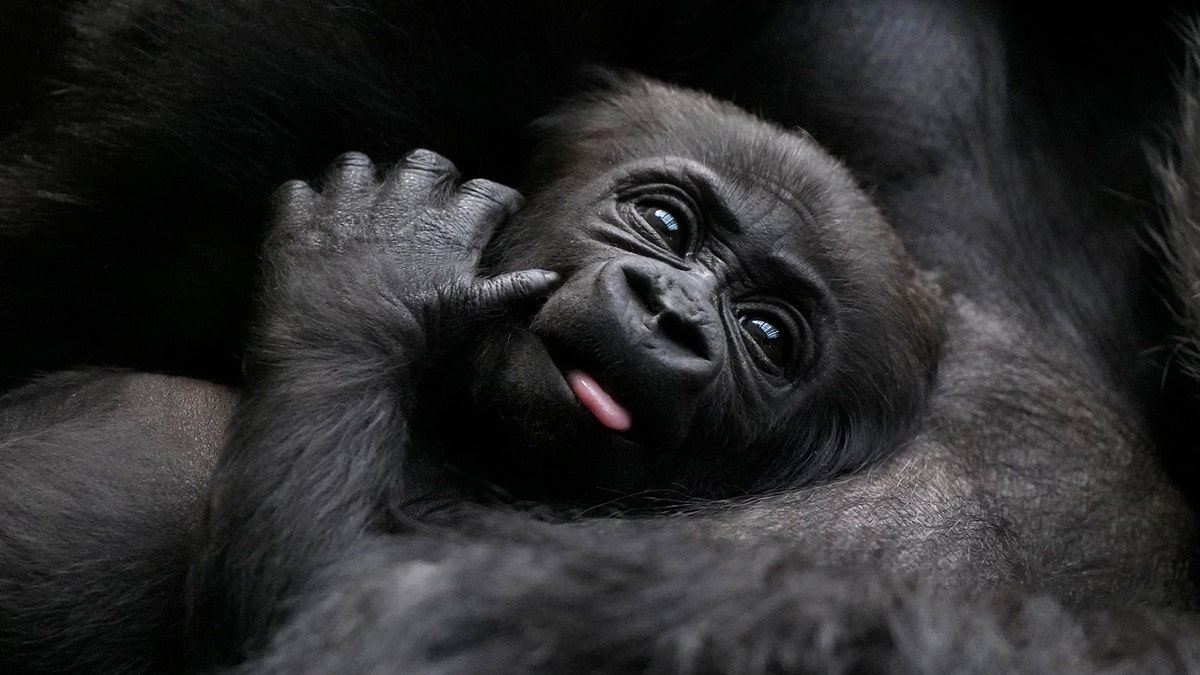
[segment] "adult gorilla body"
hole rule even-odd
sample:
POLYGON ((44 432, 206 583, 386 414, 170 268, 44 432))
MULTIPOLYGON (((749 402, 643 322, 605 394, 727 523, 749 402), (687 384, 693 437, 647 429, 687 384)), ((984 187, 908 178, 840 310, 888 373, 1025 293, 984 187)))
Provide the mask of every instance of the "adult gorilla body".
MULTIPOLYGON (((1111 171, 1127 157, 1095 149, 1060 118, 1029 104, 1036 90, 1004 89, 1006 26, 994 8, 970 12, 937 4, 856 3, 835 18, 821 2, 786 5, 772 23, 808 60, 760 81, 804 96, 759 92, 776 117, 805 121, 867 176, 886 212, 924 264, 939 271, 953 302, 943 366, 921 430, 893 460, 866 475, 683 517, 548 525, 497 513, 447 514, 452 529, 424 529, 338 568, 321 585, 344 591, 310 599, 259 668, 345 670, 391 662, 427 669, 621 668, 748 670, 882 666, 936 669, 947 662, 1091 667, 1171 620, 1115 626, 1100 642, 1114 651, 1089 655, 1089 638, 1054 604, 1014 600, 1018 613, 896 589, 889 575, 910 575, 973 592, 1005 584, 1050 591, 1071 603, 1189 604, 1193 590, 1182 572, 1191 551, 1192 518, 1157 469, 1142 400, 1150 400, 1141 378, 1121 374, 1157 336, 1129 310, 1146 290, 1135 274, 1113 279, 1112 269, 1136 269, 1135 232, 1093 183, 1136 193, 1136 182, 1111 171), (932 34, 944 38, 915 62, 908 48, 932 34), (729 534, 753 545, 713 542, 708 533, 729 534), (923 106, 931 90, 945 97, 935 111, 923 106), (870 118, 882 110, 898 115, 883 125, 870 118), (870 68, 852 66, 870 48, 870 68), (1032 138, 1041 155, 1013 142, 1032 138), (896 88, 880 72, 902 73, 896 88), (864 42, 856 31, 888 38, 864 42)), ((173 342, 171 354, 144 324, 131 333, 89 308, 138 301, 143 317, 170 318, 179 298, 160 301, 119 274, 122 264, 153 276, 141 255, 148 240, 177 252, 176 235, 98 229, 204 206, 184 219, 215 216, 210 193, 255 196, 269 180, 314 173, 316 163, 352 146, 386 157, 425 140, 402 137, 390 152, 359 141, 384 137, 395 114, 378 70, 329 69, 327 86, 351 106, 288 128, 281 143, 269 143, 292 113, 251 93, 226 90, 225 81, 277 82, 278 63, 232 55, 254 41, 237 40, 236 22, 201 21, 180 32, 204 50, 157 45, 153 18, 110 32, 94 13, 101 57, 49 119, 81 142, 55 158, 43 151, 49 135, 26 128, 9 143, 18 168, 4 189, 6 225, 5 309, 24 333, 15 337, 11 372, 75 363, 80 347, 71 330, 75 321, 127 340, 103 340, 91 359, 155 367, 213 347, 173 342), (149 64, 158 115, 129 118, 128 94, 140 109, 146 92, 128 86, 130 58, 149 64), (171 70, 186 60, 196 82, 220 83, 222 94, 165 92, 171 70), (139 140, 171 147, 184 161, 133 159, 135 177, 120 172, 139 140), (107 249, 112 254, 51 283, 34 271, 107 249), (47 222, 79 226, 71 249, 50 229, 44 236, 27 225, 47 222), (33 308, 48 302, 64 307, 66 319, 46 323, 33 308), (205 125, 229 127, 242 136, 214 146, 205 125), (291 155, 267 169, 229 157, 277 158, 281 147, 291 155), (104 304, 78 293, 77 283, 104 294, 104 304), (309 128, 321 130, 318 143, 298 142, 309 128)), ((113 532, 128 537, 129 522, 92 520, 105 509, 44 499, 54 472, 125 466, 133 456, 62 458, 51 459, 30 481, 6 477, 6 522, 51 522, 59 511, 82 524, 70 556, 50 555, 34 524, 5 531, 43 562, 64 595, 55 564, 77 571, 82 549, 110 555, 113 532)), ((46 442, 56 449, 80 446, 72 425, 28 426, 54 399, 75 391, 48 385, 24 407, 8 398, 18 434, 9 433, 5 460, 28 467, 23 443, 46 442)), ((470 168, 503 179, 504 153, 483 134, 438 148, 470 168)), ((1127 149, 1135 122, 1111 111, 1096 121, 1116 149, 1127 149)), ((137 505, 173 503, 170 487, 133 485, 137 505)), ((353 41, 339 41, 333 64, 361 66, 353 41)), ((317 88, 285 78, 290 99, 309 101, 317 88)), ((6 586, 0 600, 20 610, 20 583, 6 586)), ((97 633, 82 620, 67 637, 83 641, 97 633)), ((64 652, 52 652, 42 665, 66 669, 64 652)), ((55 624, 35 646, 63 638, 55 624)), ((1090 94, 1106 72, 1081 79, 1090 94)), ((1130 656, 1153 660, 1168 653, 1150 649, 1130 656)), ((129 652, 99 654, 111 666, 129 652)), ((204 272, 200 288, 223 287, 204 272)), ((1018 43, 1036 52, 1038 43, 1027 35, 1018 43)), ((144 508, 128 520, 143 528, 144 508)), ((6 576, 28 567, 5 563, 6 576)))

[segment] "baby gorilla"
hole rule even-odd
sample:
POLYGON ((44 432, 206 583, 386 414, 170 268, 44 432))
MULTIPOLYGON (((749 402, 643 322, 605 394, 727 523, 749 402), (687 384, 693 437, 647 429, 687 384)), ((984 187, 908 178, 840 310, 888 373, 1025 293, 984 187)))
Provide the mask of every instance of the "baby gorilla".
POLYGON ((532 202, 523 210, 514 191, 480 179, 460 185, 453 165, 431 152, 415 151, 380 182, 366 157, 350 154, 339 160, 320 195, 298 182, 281 190, 279 225, 269 247, 274 269, 256 359, 271 366, 271 390, 297 394, 297 409, 274 409, 265 417, 292 437, 378 434, 369 445, 386 444, 388 464, 402 447, 406 457, 453 463, 460 475, 480 476, 524 497, 575 499, 669 486, 692 496, 715 496, 825 478, 854 468, 890 449, 913 422, 937 362, 936 295, 846 172, 808 138, 789 135, 716 101, 642 81, 630 81, 575 103, 542 124, 548 141, 533 168, 532 202), (386 415, 373 407, 360 417, 322 400, 325 389, 342 402, 349 391, 377 392, 386 415), (476 262, 498 224, 512 218, 484 255, 481 273, 476 262))
POLYGON ((420 399, 437 402, 416 419, 440 422, 437 437, 453 439, 485 467, 483 475, 530 492, 564 491, 563 497, 592 487, 620 493, 669 486, 692 496, 715 496, 811 481, 851 470, 889 450, 911 427, 933 375, 938 354, 937 292, 908 259, 897 239, 844 169, 809 138, 787 134, 726 104, 640 79, 575 102, 541 124, 546 142, 532 168, 531 199, 490 247, 485 262, 492 273, 537 268, 555 271, 563 282, 530 319, 492 325, 457 378, 437 377, 438 395, 420 399), (467 426, 460 411, 473 410, 467 426))
POLYGON ((414 500, 452 495, 465 477, 479 478, 524 498, 579 501, 668 487, 690 497, 727 495, 824 478, 852 469, 897 446, 915 422, 936 366, 938 351, 937 295, 845 170, 807 137, 790 134, 706 97, 631 78, 571 104, 541 124, 547 140, 533 164, 532 200, 521 209, 516 192, 483 179, 460 183, 453 165, 430 151, 414 151, 381 178, 365 156, 350 154, 338 160, 320 193, 297 181, 279 191, 277 221, 267 245, 261 324, 247 358, 250 386, 235 416, 213 482, 201 553, 193 570, 194 627, 203 653, 237 659, 265 644, 286 601, 321 596, 321 576, 347 558, 364 556, 412 522, 414 500))

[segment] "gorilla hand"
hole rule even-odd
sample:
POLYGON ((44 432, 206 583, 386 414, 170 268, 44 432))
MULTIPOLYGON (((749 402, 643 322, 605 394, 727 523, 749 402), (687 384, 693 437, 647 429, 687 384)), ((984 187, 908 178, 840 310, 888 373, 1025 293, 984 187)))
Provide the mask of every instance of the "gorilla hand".
POLYGON ((276 193, 276 218, 266 250, 268 275, 263 297, 264 329, 298 327, 305 331, 298 335, 263 334, 251 358, 282 344, 326 349, 382 347, 388 360, 426 365, 498 315, 545 295, 559 282, 556 273, 540 270, 521 270, 483 279, 476 273, 480 255, 496 228, 521 205, 521 196, 510 188, 481 178, 459 184, 459 174, 451 162, 430 150, 414 150, 379 182, 375 165, 363 154, 349 152, 335 161, 321 193, 300 180, 287 183, 276 193), (353 325, 365 339, 353 344, 346 332, 353 325))

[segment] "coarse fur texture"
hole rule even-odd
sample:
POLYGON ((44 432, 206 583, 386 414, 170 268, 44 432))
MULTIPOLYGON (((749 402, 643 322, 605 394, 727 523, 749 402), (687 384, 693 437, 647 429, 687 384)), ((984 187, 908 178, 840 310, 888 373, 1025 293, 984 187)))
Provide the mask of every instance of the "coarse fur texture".
MULTIPOLYGON (((0 338, 0 386, 22 382, 34 373, 84 365, 119 366, 236 382, 241 374, 238 355, 246 336, 267 195, 286 180, 319 177, 331 158, 352 149, 390 162, 414 147, 427 147, 452 158, 466 173, 514 183, 530 143, 524 127, 578 87, 578 67, 597 59, 632 68, 646 63, 666 71, 684 67, 716 31, 733 38, 754 15, 753 4, 712 2, 680 13, 672 2, 576 3, 569 8, 541 0, 489 4, 362 0, 335 3, 264 0, 235 4, 179 1, 61 1, 52 22, 43 18, 49 7, 19 25, 19 4, 0 12, 0 26, 13 22, 12 34, 48 23, 44 45, 52 50, 14 97, 15 121, 0 150, 0 324, 11 327, 0 338), (665 31, 652 45, 635 38, 618 19, 624 12, 657 22, 665 31)), ((33 45, 23 36, 12 45, 33 45)))
MULTIPOLYGON (((58 25, 51 39, 11 41, 33 71, 10 78, 19 91, 0 108, 8 135, 0 146, 0 313, 4 377, 14 384, 38 370, 108 363, 236 381, 267 192, 286 179, 317 176, 331 157, 354 148, 391 162, 416 145, 436 148, 473 175, 520 184, 532 149, 520 130, 573 90, 575 64, 598 58, 647 69, 720 94, 786 126, 801 126, 848 165, 922 269, 933 270, 947 301, 939 369, 914 425, 895 419, 904 443, 877 465, 827 482, 716 502, 663 492, 663 512, 565 518, 559 512, 440 501, 403 513, 384 535, 337 540, 362 525, 337 509, 379 496, 398 463, 344 462, 343 452, 378 461, 376 432, 406 410, 356 378, 375 381, 385 363, 349 359, 345 370, 310 370, 294 399, 337 388, 328 406, 281 404, 257 373, 216 490, 206 556, 224 557, 236 584, 193 576, 192 664, 236 662, 253 645, 241 672, 520 671, 796 672, 1184 671, 1196 664, 1195 604, 1196 517, 1159 461, 1171 426, 1156 415, 1167 322, 1153 280, 1159 262, 1139 242, 1153 178, 1141 142, 1173 114, 1169 6, 1062 11, 993 3, 842 0, 566 8, 554 3, 487 3, 255 2, 232 5, 180 2, 63 2, 22 24, 0 9, 0 27, 58 25), (260 509, 265 527, 222 540, 220 513, 260 509), (304 463, 272 462, 270 454, 295 441, 336 449, 304 463), (228 595, 238 610, 205 619, 204 594, 228 595), (332 416, 359 436, 299 433, 332 416), (57 51, 48 61, 28 56, 36 43, 57 51), (238 473, 239 454, 263 465, 238 473), (263 429, 288 442, 256 442, 263 429)), ((228 409, 129 398, 126 386, 150 375, 59 374, 6 395, 3 445, 4 482, 0 542, 22 542, 0 552, 0 664, 6 672, 161 672, 182 669, 178 558, 191 544, 193 487, 207 481, 210 452, 228 409), (160 410, 166 430, 142 436, 141 409, 160 410), (190 467, 181 483, 147 459, 190 467), (91 565, 114 552, 129 553, 130 565, 91 565), (84 412, 68 419, 49 414, 67 401, 84 412)), ((389 313, 349 314, 346 325, 307 326, 332 333, 389 313)), ((213 391, 195 380, 164 380, 176 392, 213 391)))
POLYGON ((1163 199, 1167 226, 1158 241, 1165 259, 1171 263, 1169 267, 1176 305, 1178 328, 1178 358, 1180 367, 1196 380, 1200 380, 1200 24, 1193 24, 1186 33, 1191 47, 1188 60, 1180 77, 1179 121, 1174 125, 1175 141, 1160 161, 1158 173, 1163 185, 1163 199))
POLYGON ((28 387, 0 396, 0 518, 0 617, 1 661, 9 672, 115 672, 176 667, 184 613, 179 599, 184 591, 189 540, 221 442, 222 426, 213 422, 231 415, 236 393, 207 383, 157 375, 122 375, 94 372, 51 375, 28 387))
POLYGON ((212 494, 190 582, 195 651, 204 664, 234 664, 261 651, 329 570, 379 549, 420 521, 429 503, 470 498, 459 476, 473 473, 526 500, 531 493, 560 506, 639 497, 668 487, 691 500, 798 487, 877 462, 907 438, 923 408, 940 351, 939 297, 847 173, 808 137, 789 133, 702 95, 627 76, 562 109, 543 125, 548 138, 524 209, 510 189, 479 179, 461 182, 452 163, 428 150, 414 151, 381 177, 366 157, 351 153, 337 160, 319 191, 297 182, 282 187, 265 249, 266 272, 257 331, 247 356, 249 380, 212 482, 212 494), (563 380, 574 369, 586 369, 633 414, 630 429, 606 429, 563 380), (748 325, 747 316, 771 326, 771 337, 748 325))
POLYGON ((644 527, 625 521, 620 528, 603 530, 541 524, 526 519, 466 513, 460 521, 482 524, 477 532, 432 531, 408 536, 374 556, 361 556, 341 570, 345 577, 328 579, 320 598, 277 636, 271 653, 232 672, 244 673, 365 673, 397 670, 436 673, 470 672, 691 673, 1059 673, 1187 672, 1200 658, 1200 622, 1185 614, 1140 609, 1072 611, 1047 596, 991 591, 973 597, 922 584, 897 582, 867 568, 815 566, 806 551, 793 543, 761 539, 752 546, 730 546, 699 537, 686 525, 644 527))

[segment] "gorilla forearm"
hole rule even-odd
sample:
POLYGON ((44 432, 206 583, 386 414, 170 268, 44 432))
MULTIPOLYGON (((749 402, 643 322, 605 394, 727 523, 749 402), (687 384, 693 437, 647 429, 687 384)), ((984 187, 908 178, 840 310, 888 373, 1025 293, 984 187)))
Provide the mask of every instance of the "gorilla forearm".
POLYGON ((235 657, 262 644, 274 629, 285 601, 311 590, 315 575, 392 529, 404 502, 418 495, 407 471, 413 458, 409 422, 420 382, 429 368, 473 332, 472 327, 553 286, 554 275, 522 271, 485 279, 475 277, 475 263, 492 231, 515 206, 518 197, 512 190, 483 180, 458 185, 454 167, 434 153, 415 151, 381 182, 369 159, 352 153, 339 159, 320 195, 301 183, 290 183, 278 192, 278 214, 267 244, 260 325, 246 357, 253 380, 233 421, 212 483, 206 527, 192 573, 192 626, 201 646, 196 650, 201 660, 235 657))
POLYGON ((184 614, 182 599, 189 546, 235 396, 233 391, 204 382, 160 375, 102 372, 56 373, 0 398, 0 545, 0 672, 171 672, 179 666, 184 614))
POLYGON ((479 530, 409 535, 352 562, 327 581, 334 591, 321 594, 277 635, 270 654, 239 669, 243 673, 371 672, 382 664, 399 664, 423 672, 605 672, 722 673, 805 672, 1091 672, 1115 664, 1131 672, 1180 668, 1199 645, 1196 621, 1168 614, 1123 610, 1101 614, 1068 611, 1049 598, 992 591, 973 596, 901 581, 860 564, 834 567, 815 565, 797 542, 757 540, 747 547, 701 539, 689 524, 666 521, 613 521, 603 535, 569 525, 536 524, 521 515, 466 514, 459 522, 484 522, 479 530))
POLYGON ((399 466, 408 440, 401 402, 391 382, 381 382, 391 371, 385 368, 365 373, 360 362, 338 370, 338 385, 330 388, 327 369, 291 368, 287 377, 268 377, 247 396, 232 423, 220 470, 216 473, 206 536, 211 545, 195 567, 194 584, 200 591, 195 624, 202 632, 228 630, 250 641, 268 631, 280 600, 307 586, 310 572, 345 554, 377 523, 375 513, 400 482, 399 466))

